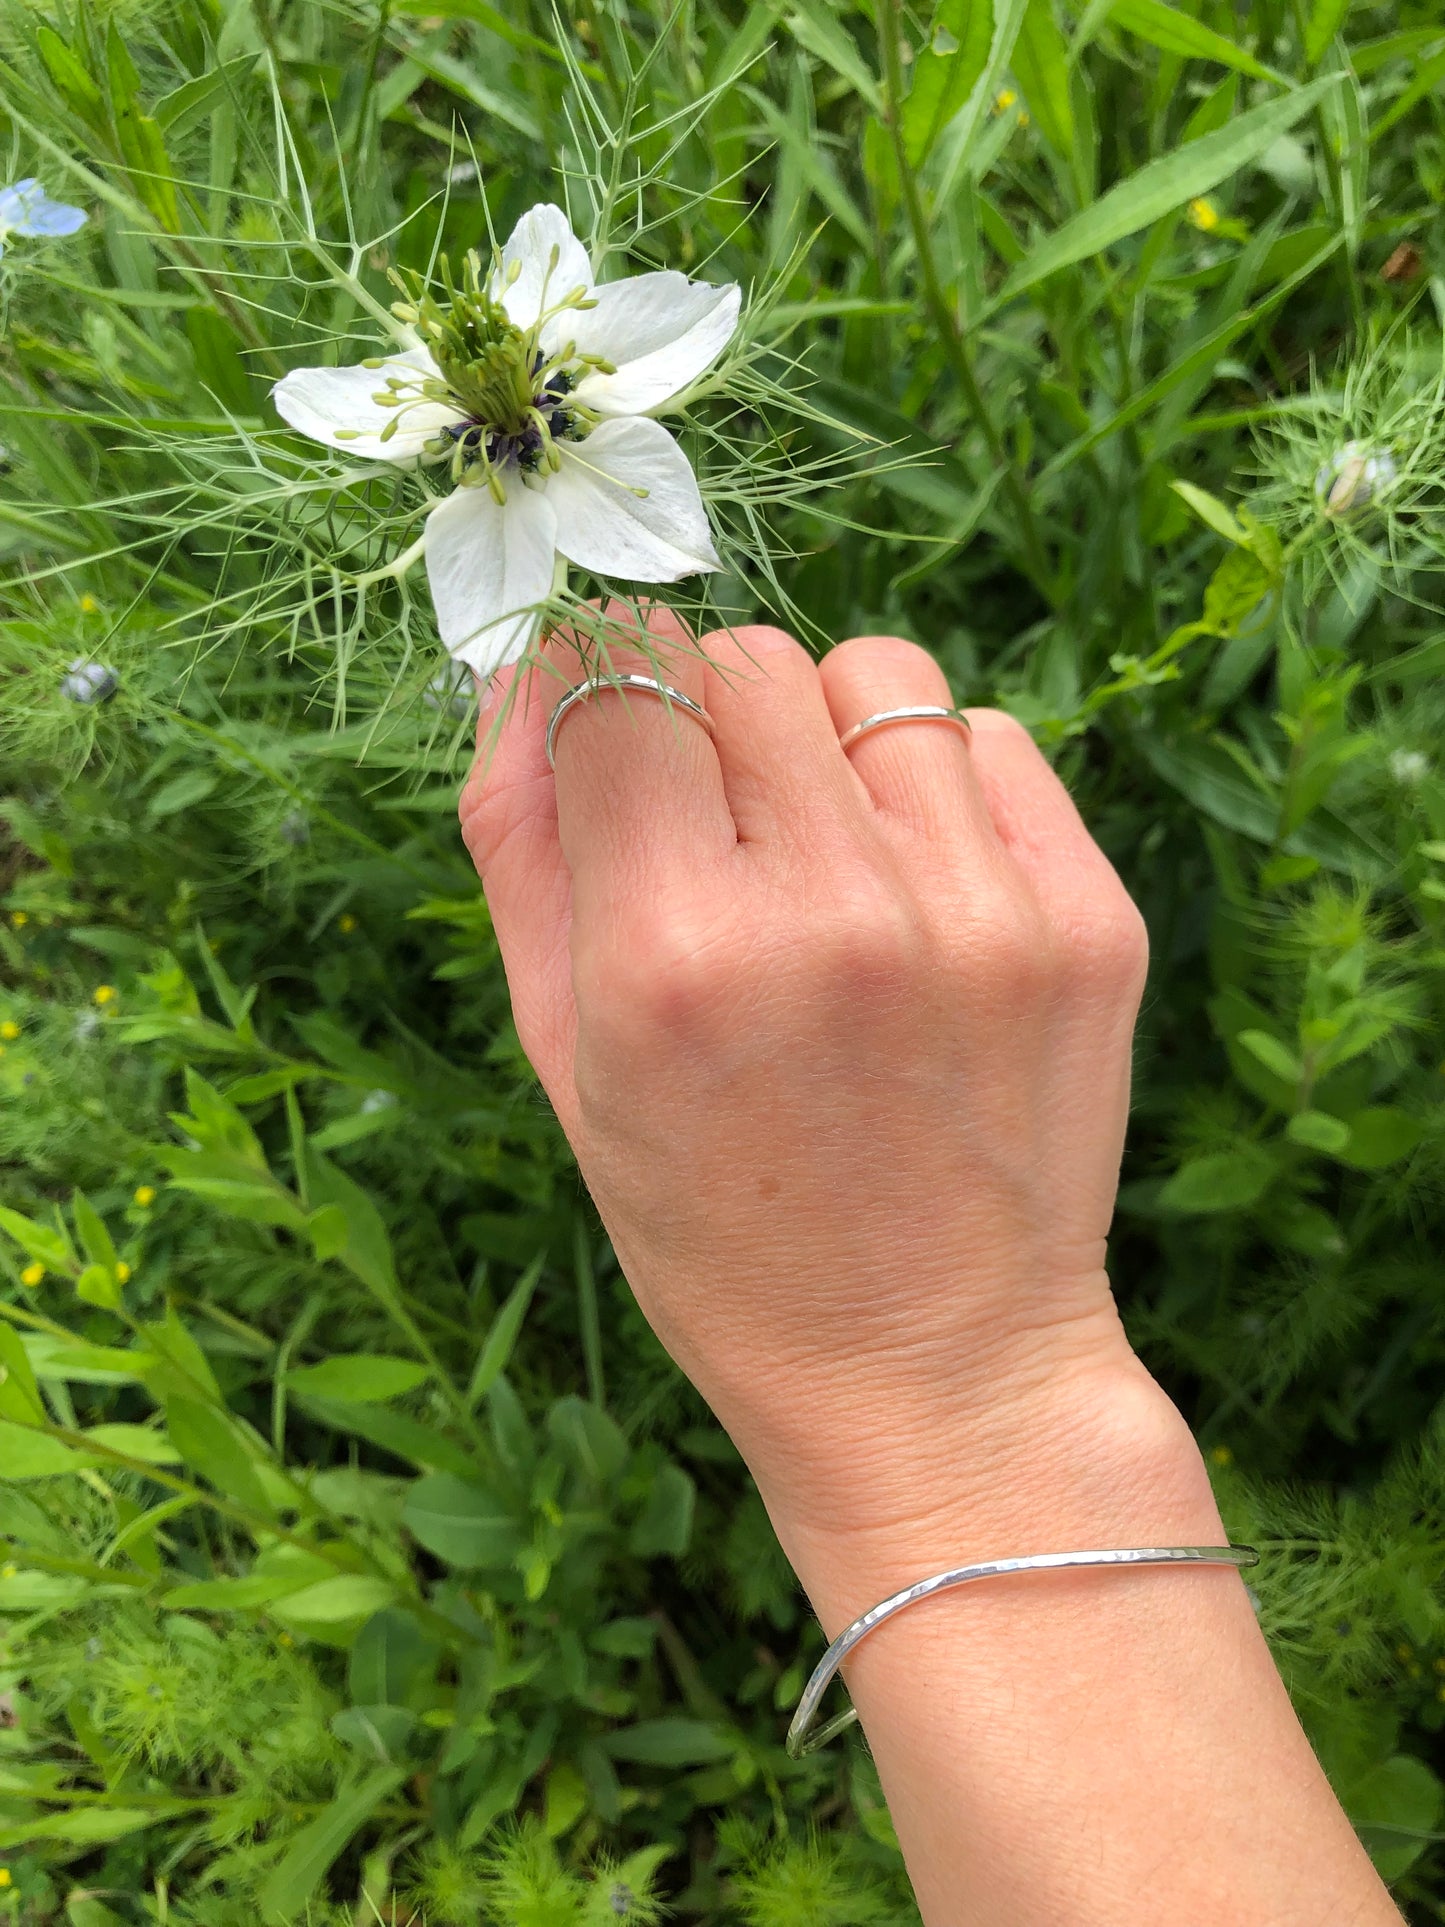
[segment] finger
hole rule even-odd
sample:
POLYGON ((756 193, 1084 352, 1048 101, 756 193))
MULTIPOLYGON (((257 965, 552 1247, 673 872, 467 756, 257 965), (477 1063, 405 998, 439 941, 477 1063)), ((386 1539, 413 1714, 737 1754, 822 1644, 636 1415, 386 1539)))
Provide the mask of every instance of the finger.
POLYGON ((706 659, 706 701, 717 725, 716 751, 726 795, 739 840, 744 843, 807 844, 822 825, 859 820, 866 799, 840 748, 816 663, 799 643, 777 628, 748 626, 707 635, 699 646, 706 659))
MULTIPOLYGON (((971 757, 969 740, 959 727, 938 721, 913 721, 866 732, 845 752, 878 809, 928 838, 956 844, 960 836, 993 840, 993 828, 971 757)), ((855 724, 882 711, 920 705, 953 708, 953 699, 942 671, 924 649, 901 638, 857 637, 836 646, 821 660, 820 673, 834 724, 840 737, 855 724)))
MULTIPOLYGON (((572 872, 579 912, 597 894, 613 901, 630 891, 657 893, 697 875, 736 849, 736 833, 708 729, 686 712, 649 693, 604 690, 568 710, 554 739, 555 784, 560 842, 572 872)), ((588 678, 638 673, 656 678, 702 704, 705 697, 705 668, 686 624, 661 605, 644 605, 648 648, 626 640, 639 632, 635 610, 615 601, 602 612, 606 627, 599 639, 561 633, 549 640, 543 653, 545 663, 562 676, 551 683, 548 713, 567 688, 588 678)))
POLYGON ((1143 921, 1113 867, 1088 830, 1068 792, 1022 725, 1002 710, 970 709, 973 765, 999 839, 1028 879, 1036 898, 1065 947, 1086 972, 1096 967, 1101 984, 1119 1002, 1120 979, 1127 979, 1136 994, 1122 998, 1131 1018, 1147 967, 1147 941, 1143 921))
POLYGON ((462 834, 482 882, 505 966, 519 1038, 560 1116, 569 1116, 576 1023, 570 963, 571 880, 558 835, 555 783, 545 757, 544 736, 555 684, 543 671, 507 669, 495 676, 478 718, 477 753, 459 804, 462 834))

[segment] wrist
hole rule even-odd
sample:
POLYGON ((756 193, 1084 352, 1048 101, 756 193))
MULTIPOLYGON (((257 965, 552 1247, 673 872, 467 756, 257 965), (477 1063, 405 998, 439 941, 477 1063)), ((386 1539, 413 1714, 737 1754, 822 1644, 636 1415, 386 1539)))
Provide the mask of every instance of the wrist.
POLYGON ((1203 1460, 1180 1413, 1121 1339, 1120 1345, 1066 1371, 1014 1381, 987 1400, 952 1413, 935 1401, 933 1423, 919 1430, 892 1426, 881 1412, 872 1422, 862 1413, 851 1445, 836 1452, 824 1477, 816 1467, 807 1478, 772 1462, 753 1464, 761 1493, 783 1545, 830 1638, 877 1601, 925 1576, 972 1560, 1099 1547, 1223 1543, 1223 1530, 1203 1460))

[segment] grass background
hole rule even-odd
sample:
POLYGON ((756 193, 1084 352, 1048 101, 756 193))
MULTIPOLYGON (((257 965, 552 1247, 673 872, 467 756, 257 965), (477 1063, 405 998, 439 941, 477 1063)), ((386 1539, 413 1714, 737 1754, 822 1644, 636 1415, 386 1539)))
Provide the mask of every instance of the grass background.
POLYGON ((74 240, 8 243, 0 356, 0 755, 3 759, 0 1345, 0 1918, 87 1926, 388 1918, 535 1927, 659 1917, 814 1927, 917 1919, 862 1744, 789 1764, 781 1733, 820 1642, 734 1453, 645 1330, 515 1039, 494 944, 452 817, 469 731, 416 584, 378 577, 417 516, 403 484, 319 469, 268 408, 280 372, 373 341, 388 268, 481 244, 535 201, 614 181, 615 272, 658 264, 743 282, 760 301, 760 366, 797 409, 727 419, 729 461, 844 462, 834 486, 782 491, 760 563, 737 546, 717 606, 801 611, 821 642, 880 628, 929 644, 966 700, 1003 702, 1032 726, 1149 917, 1154 956, 1113 1268, 1130 1333, 1198 1430, 1234 1533, 1266 1548, 1256 1593, 1276 1654, 1341 1795, 1413 1921, 1445 1919, 1439 1731, 1445 1721, 1441 997, 1445 787, 1439 767, 1445 32, 1432 1, 943 0, 937 9, 806 0, 563 9, 491 0, 96 0, 76 9, 0 6, 0 119, 9 165, 91 216, 74 240), (77 658, 116 672, 108 701, 64 693, 77 658))

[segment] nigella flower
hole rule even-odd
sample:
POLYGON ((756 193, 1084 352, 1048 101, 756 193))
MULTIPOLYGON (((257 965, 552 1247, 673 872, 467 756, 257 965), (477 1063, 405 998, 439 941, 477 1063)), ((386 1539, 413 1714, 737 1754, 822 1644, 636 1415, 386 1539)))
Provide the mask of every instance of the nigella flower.
POLYGON ((678 401, 716 359, 737 328, 741 291, 663 270, 596 286, 587 254, 558 207, 539 204, 521 218, 489 274, 472 252, 457 287, 443 261, 441 298, 414 281, 395 310, 416 344, 354 367, 297 369, 276 384, 273 401, 286 422, 315 439, 373 461, 444 463, 456 487, 429 514, 423 537, 428 576, 442 639, 454 657, 485 676, 521 656, 537 631, 540 610, 568 562, 601 574, 662 584, 720 567, 695 475, 681 448, 654 414, 678 401))
POLYGON ((89 218, 83 210, 49 199, 37 178, 24 179, 10 186, 0 187, 0 255, 11 234, 27 237, 59 237, 74 234, 89 218))

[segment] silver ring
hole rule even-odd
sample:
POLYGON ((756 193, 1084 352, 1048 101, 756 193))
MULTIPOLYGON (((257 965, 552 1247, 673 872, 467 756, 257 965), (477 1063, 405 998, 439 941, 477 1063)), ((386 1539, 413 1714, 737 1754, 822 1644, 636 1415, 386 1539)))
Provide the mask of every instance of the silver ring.
POLYGON ((711 739, 716 737, 716 726, 710 714, 697 702, 679 689, 644 674, 628 673, 613 676, 590 678, 573 688, 558 702, 549 720, 545 740, 546 755, 549 765, 555 770, 555 743, 561 722, 572 708, 600 693, 612 690, 643 692, 660 698, 670 706, 680 709, 703 726, 711 739))
POLYGON ((914 705, 877 712, 852 725, 839 739, 839 746, 845 752, 866 733, 877 728, 900 723, 921 722, 943 722, 955 726, 967 737, 971 736, 971 727, 965 714, 957 708, 934 705, 914 705))

